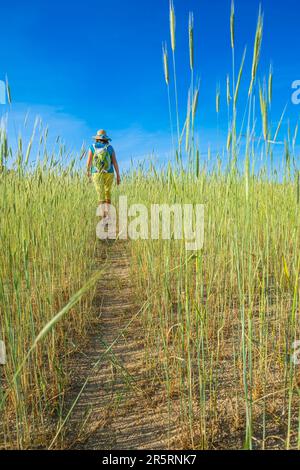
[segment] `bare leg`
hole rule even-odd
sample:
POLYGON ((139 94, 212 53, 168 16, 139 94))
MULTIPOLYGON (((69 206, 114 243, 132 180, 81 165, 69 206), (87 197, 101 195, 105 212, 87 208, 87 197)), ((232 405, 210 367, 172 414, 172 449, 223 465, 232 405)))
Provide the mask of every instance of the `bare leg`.
POLYGON ((108 217, 109 215, 109 209, 111 202, 110 200, 106 200, 104 206, 104 217, 108 217))
POLYGON ((104 217, 106 216, 105 213, 106 204, 105 201, 99 201, 99 215, 100 217, 104 217))
POLYGON ((107 201, 99 201, 99 207, 98 214, 101 218, 102 216, 102 220, 106 219, 109 217, 110 207, 111 201, 109 200, 105 200, 107 201))

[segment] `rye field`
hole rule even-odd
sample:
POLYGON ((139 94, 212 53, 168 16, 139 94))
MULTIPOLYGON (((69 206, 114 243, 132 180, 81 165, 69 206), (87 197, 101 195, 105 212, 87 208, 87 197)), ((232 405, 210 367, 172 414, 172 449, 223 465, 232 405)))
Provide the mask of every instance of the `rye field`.
POLYGON ((126 196, 129 204, 141 204, 151 212, 151 205, 200 204, 204 205, 204 242, 200 249, 188 251, 184 240, 176 239, 174 223, 169 239, 153 239, 142 231, 139 239, 99 241, 96 236, 97 195, 85 176, 85 148, 66 158, 65 147, 58 144, 54 153, 47 144, 47 129, 37 124, 30 141, 18 137, 18 146, 11 144, 3 117, 0 134, 0 339, 6 348, 6 361, 0 367, 0 449, 126 448, 207 449, 300 449, 300 367, 297 352, 300 336, 299 308, 300 290, 300 171, 297 145, 298 127, 288 129, 281 147, 275 144, 284 131, 284 113, 272 123, 273 70, 260 70, 260 56, 263 43, 264 17, 260 9, 252 44, 242 56, 237 58, 235 28, 237 19, 233 2, 228 26, 232 59, 226 80, 216 91, 215 113, 227 106, 228 136, 216 159, 199 148, 196 116, 201 110, 201 83, 194 68, 196 45, 194 27, 196 19, 191 12, 187 24, 190 83, 184 124, 179 122, 176 23, 180 21, 171 0, 169 7, 170 37, 162 49, 163 75, 166 85, 166 101, 170 114, 172 157, 164 165, 148 160, 123 173, 121 185, 113 189, 113 203, 118 211, 119 196, 126 196), (251 69, 245 67, 246 54, 251 56, 251 69), (241 84, 247 85, 246 97, 241 97, 241 84))

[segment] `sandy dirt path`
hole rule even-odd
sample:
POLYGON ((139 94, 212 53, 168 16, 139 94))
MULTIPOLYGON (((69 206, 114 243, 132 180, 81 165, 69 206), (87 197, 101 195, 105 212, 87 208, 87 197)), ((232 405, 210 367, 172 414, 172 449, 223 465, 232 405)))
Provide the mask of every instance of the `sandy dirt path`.
POLYGON ((139 312, 142 306, 136 304, 135 287, 130 268, 130 256, 128 246, 125 242, 119 241, 113 244, 99 244, 96 266, 100 267, 106 260, 108 271, 99 282, 94 303, 95 315, 85 350, 73 356, 71 364, 72 373, 71 388, 66 400, 67 408, 71 406, 87 378, 88 382, 76 404, 68 422, 66 437, 67 447, 77 449, 100 449, 104 450, 123 449, 173 449, 177 434, 175 419, 170 423, 166 396, 161 386, 151 379, 145 364, 144 336, 139 312), (102 358, 98 366, 93 366, 102 358))

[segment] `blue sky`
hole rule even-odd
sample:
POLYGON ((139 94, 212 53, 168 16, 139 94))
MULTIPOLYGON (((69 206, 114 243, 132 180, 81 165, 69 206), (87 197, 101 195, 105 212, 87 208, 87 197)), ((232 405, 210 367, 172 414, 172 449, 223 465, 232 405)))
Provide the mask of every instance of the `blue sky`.
MULTIPOLYGON (((169 43, 168 0, 86 0, 82 2, 57 1, 43 2, 33 0, 8 2, 0 0, 1 27, 0 32, 0 80, 8 76, 12 91, 13 105, 10 121, 14 120, 16 127, 26 134, 26 129, 21 129, 24 116, 29 109, 32 122, 38 113, 48 125, 52 136, 61 135, 70 148, 79 148, 83 140, 87 143, 98 128, 105 128, 111 135, 121 161, 125 167, 131 157, 138 158, 155 151, 162 159, 170 149, 169 119, 166 90, 162 69, 161 44, 165 39, 169 43)), ((218 144, 216 134, 215 92, 217 83, 221 84, 221 106, 219 141, 223 141, 227 130, 226 93, 226 75, 231 69, 231 58, 229 28, 230 0, 174 0, 177 22, 177 49, 176 53, 181 121, 183 125, 186 108, 186 99, 190 78, 189 72, 187 27, 189 11, 193 11, 195 19, 195 65, 201 84, 197 130, 203 149, 210 143, 214 151, 218 144)), ((246 64, 247 72, 242 83, 241 92, 246 94, 259 2, 265 14, 264 40, 259 75, 267 75, 271 60, 274 68, 274 103, 272 113, 273 120, 278 123, 283 107, 288 103, 285 126, 288 118, 294 126, 299 116, 300 107, 291 104, 291 83, 300 78, 299 13, 299 0, 236 0, 236 21, 237 67, 240 62, 244 46, 249 46, 246 64)), ((0 104, 0 114, 4 114, 6 107, 0 104)))

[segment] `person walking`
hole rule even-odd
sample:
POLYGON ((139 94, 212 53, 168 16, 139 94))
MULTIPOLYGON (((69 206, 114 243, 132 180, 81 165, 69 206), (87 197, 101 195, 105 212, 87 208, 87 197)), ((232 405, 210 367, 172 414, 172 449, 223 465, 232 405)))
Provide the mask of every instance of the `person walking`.
POLYGON ((111 203, 111 192, 114 179, 114 171, 116 174, 116 181, 118 186, 121 181, 118 163, 114 149, 110 143, 111 139, 107 135, 106 131, 102 129, 98 131, 94 137, 95 143, 90 146, 88 154, 87 167, 87 175, 89 179, 93 181, 99 200, 99 204, 104 207, 103 212, 104 217, 108 217, 109 207, 111 203))

